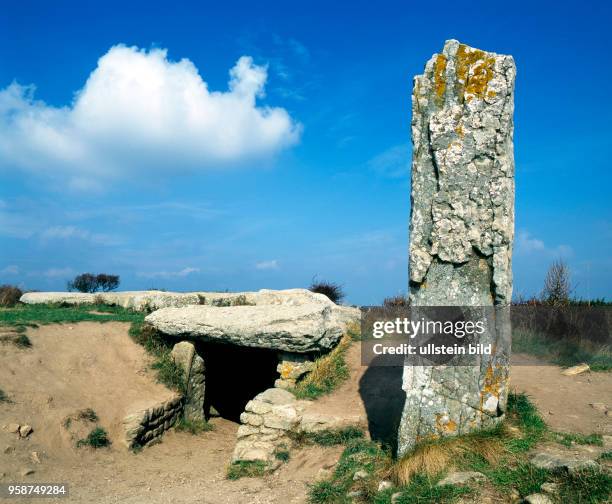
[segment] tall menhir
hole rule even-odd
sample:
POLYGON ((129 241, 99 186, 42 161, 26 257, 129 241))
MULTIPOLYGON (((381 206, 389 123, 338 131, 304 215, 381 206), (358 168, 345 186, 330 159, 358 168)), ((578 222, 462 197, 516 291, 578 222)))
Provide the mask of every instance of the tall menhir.
POLYGON ((511 257, 514 228, 513 95, 516 68, 512 57, 481 51, 449 39, 441 53, 433 56, 426 65, 424 75, 415 76, 412 99, 412 139, 413 145, 410 234, 410 304, 414 306, 444 306, 489 307, 493 322, 483 342, 492 342, 493 355, 480 357, 478 363, 468 366, 405 366, 403 376, 406 401, 399 430, 398 450, 401 455, 411 449, 418 441, 463 433, 495 425, 504 415, 507 400, 510 344, 510 323, 508 310, 503 308, 510 304, 512 289, 511 257))

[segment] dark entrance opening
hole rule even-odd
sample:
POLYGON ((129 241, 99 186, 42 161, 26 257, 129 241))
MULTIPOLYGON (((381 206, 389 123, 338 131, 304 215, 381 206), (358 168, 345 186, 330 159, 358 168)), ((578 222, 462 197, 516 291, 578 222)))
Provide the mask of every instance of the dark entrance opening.
POLYGON ((224 344, 202 343, 197 350, 204 359, 206 368, 205 373, 205 412, 207 419, 210 415, 211 407, 222 417, 237 422, 248 401, 252 399, 259 393, 274 386, 274 382, 279 376, 276 370, 278 362, 278 357, 275 351, 224 344))

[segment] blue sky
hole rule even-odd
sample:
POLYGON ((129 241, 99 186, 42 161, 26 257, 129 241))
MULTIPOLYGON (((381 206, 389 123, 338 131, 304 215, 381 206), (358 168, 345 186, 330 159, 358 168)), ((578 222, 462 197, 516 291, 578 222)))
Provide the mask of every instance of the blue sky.
POLYGON ((411 79, 450 37, 486 50, 514 55, 518 68, 515 117, 516 191, 515 293, 538 293, 547 267, 553 259, 563 257, 571 267, 577 295, 611 298, 612 264, 611 172, 608 158, 612 106, 609 96, 612 10, 606 2, 515 2, 496 7, 492 3, 418 2, 312 2, 76 2, 23 1, 6 4, 0 13, 0 281, 40 290, 63 290, 67 279, 83 271, 120 273, 123 289, 164 288, 171 290, 243 290, 308 286, 313 276, 343 283, 350 302, 369 305, 406 290, 409 201, 410 112, 411 79))

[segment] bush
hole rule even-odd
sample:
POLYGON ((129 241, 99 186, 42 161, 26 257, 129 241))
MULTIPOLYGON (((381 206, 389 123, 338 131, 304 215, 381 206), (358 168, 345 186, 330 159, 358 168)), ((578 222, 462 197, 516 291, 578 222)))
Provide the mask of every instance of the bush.
POLYGON ((73 280, 67 283, 67 289, 70 291, 77 291, 85 293, 93 293, 101 290, 107 292, 116 289, 120 283, 120 277, 117 275, 99 274, 95 275, 91 273, 85 273, 76 276, 73 280))
POLYGON ((569 304, 572 288, 570 278, 570 270, 566 263, 562 259, 552 263, 545 277, 544 288, 542 292, 542 299, 547 305, 557 306, 569 304))
POLYGON ((2 285, 0 288, 0 306, 5 307, 11 307, 15 306, 18 302, 23 293, 18 287, 10 285, 2 285))
POLYGON ((245 477, 262 477, 266 472, 266 464, 262 461, 240 461, 233 463, 228 467, 227 474, 227 478, 231 480, 236 480, 245 477))
POLYGON ((329 298, 333 302, 337 304, 346 296, 341 285, 336 283, 324 281, 318 281, 314 277, 309 288, 311 292, 323 294, 329 298))
POLYGON ((102 427, 97 427, 93 429, 85 439, 82 439, 77 442, 77 447, 89 446, 95 449, 104 447, 108 447, 111 443, 108 437, 107 433, 102 427))
POLYGON ((383 300, 383 306, 389 308, 408 307, 408 298, 403 295, 395 295, 397 296, 388 297, 383 300))

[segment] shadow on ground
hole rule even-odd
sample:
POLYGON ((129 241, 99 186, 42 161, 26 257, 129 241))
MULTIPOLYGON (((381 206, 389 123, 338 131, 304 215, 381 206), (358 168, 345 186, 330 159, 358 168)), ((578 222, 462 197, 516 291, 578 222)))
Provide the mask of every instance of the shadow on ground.
POLYGON ((359 392, 365 407, 370 435, 373 440, 381 442, 385 446, 390 448, 396 454, 397 444, 397 433, 405 400, 405 394, 402 388, 402 377, 403 367, 376 366, 378 358, 372 362, 359 381, 359 392))

